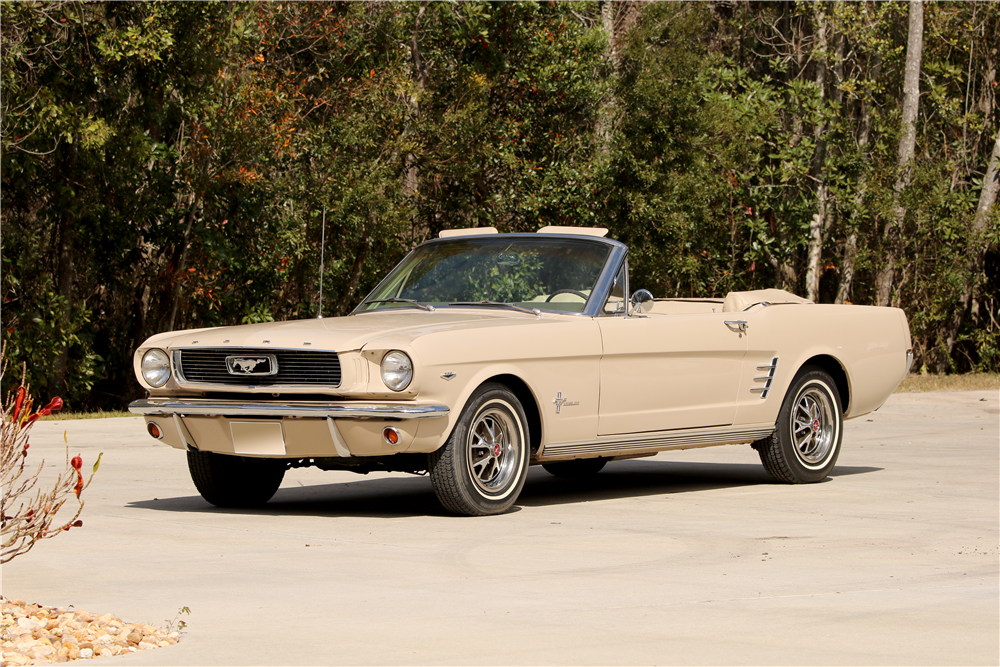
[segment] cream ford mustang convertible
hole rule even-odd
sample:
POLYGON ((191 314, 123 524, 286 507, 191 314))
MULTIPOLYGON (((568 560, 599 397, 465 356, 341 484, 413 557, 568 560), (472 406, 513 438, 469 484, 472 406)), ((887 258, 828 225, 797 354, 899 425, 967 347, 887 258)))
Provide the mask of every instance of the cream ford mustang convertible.
POLYGON ((725 298, 655 299, 647 290, 630 291, 626 245, 604 238, 605 229, 547 227, 534 234, 497 234, 493 228, 448 231, 414 249, 349 316, 164 333, 149 338, 134 354, 135 373, 149 396, 130 405, 131 412, 144 416, 149 435, 186 452, 190 473, 202 497, 218 506, 258 506, 272 497, 289 467, 314 466, 328 470, 425 472, 445 508, 462 515, 492 515, 509 509, 522 490, 529 465, 539 464, 556 476, 594 475, 609 461, 647 456, 666 450, 733 444, 752 444, 772 478, 787 483, 823 481, 837 462, 844 422, 879 408, 908 371, 912 358, 908 324, 901 309, 815 304, 780 290, 729 293, 725 298))

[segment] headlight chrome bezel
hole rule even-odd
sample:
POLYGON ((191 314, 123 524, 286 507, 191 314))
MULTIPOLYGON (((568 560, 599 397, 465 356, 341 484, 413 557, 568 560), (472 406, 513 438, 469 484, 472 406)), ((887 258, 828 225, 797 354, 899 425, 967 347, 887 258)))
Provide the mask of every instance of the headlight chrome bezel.
POLYGON ((400 392, 405 390, 413 380, 413 364, 409 355, 400 350, 391 350, 383 356, 380 366, 380 374, 383 384, 393 391, 400 392))
POLYGON ((140 369, 143 380, 150 386, 156 388, 164 386, 171 378, 170 358, 166 351, 158 348, 151 348, 144 353, 140 365, 140 369))

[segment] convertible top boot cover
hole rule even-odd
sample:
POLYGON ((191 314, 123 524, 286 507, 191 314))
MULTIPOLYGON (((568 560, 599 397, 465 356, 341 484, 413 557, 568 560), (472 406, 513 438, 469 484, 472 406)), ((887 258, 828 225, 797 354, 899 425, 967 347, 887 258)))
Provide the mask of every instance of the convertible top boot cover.
POLYGON ((775 289, 758 290, 728 293, 723 303, 722 312, 738 312, 743 311, 754 305, 764 302, 772 304, 783 303, 807 304, 813 302, 783 290, 775 289))

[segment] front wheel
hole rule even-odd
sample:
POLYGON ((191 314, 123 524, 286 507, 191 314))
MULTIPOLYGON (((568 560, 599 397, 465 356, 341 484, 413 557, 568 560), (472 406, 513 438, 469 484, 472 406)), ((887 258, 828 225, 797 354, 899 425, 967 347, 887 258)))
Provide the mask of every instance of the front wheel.
POLYGON ((823 370, 816 368, 806 368, 794 381, 785 397, 772 435, 753 444, 766 470, 774 480, 789 483, 813 483, 825 479, 836 463, 841 448, 843 419, 839 393, 831 377, 823 370))
POLYGON ((265 504, 274 494, 280 485, 285 471, 285 462, 281 460, 244 457, 189 450, 187 454, 188 465, 192 480, 202 497, 210 503, 219 507, 253 507, 265 504))
POLYGON ((530 442, 526 419, 522 406, 514 394, 502 384, 488 383, 477 389, 470 399, 445 445, 429 455, 428 467, 433 488, 442 505, 454 513, 467 516, 483 516, 503 513, 513 505, 522 489, 527 475, 530 442))

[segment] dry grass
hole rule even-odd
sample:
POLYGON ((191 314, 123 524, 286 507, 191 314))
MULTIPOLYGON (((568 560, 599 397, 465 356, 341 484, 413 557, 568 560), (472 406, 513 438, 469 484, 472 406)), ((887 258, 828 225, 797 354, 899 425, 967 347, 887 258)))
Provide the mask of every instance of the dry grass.
POLYGON ((54 414, 46 417, 42 417, 39 421, 57 421, 83 419, 91 419, 114 418, 136 416, 126 411, 106 411, 100 410, 96 412, 63 412, 54 414))
POLYGON ((979 391, 1000 389, 1000 373, 974 373, 951 375, 944 375, 930 374, 924 375, 913 373, 905 378, 894 393, 911 392, 954 391, 979 391))

